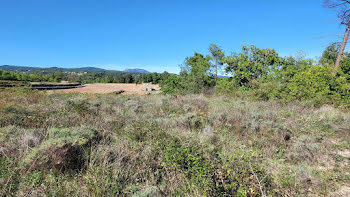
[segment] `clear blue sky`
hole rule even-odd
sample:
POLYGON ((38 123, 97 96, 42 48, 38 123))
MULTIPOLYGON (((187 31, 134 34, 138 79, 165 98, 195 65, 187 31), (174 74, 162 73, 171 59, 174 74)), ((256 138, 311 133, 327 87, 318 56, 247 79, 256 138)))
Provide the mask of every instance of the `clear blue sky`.
POLYGON ((152 0, 0 0, 0 64, 47 67, 51 66, 68 67, 94 66, 108 69, 121 70, 128 68, 142 68, 152 71, 161 72, 165 70, 176 74, 179 70, 178 64, 183 63, 185 57, 193 55, 194 50, 205 54, 210 43, 215 43, 223 48, 228 55, 232 51, 239 52, 243 44, 253 44, 262 48, 274 48, 283 56, 296 54, 298 50, 305 51, 311 57, 319 56, 325 47, 332 41, 339 41, 339 37, 331 37, 320 39, 316 37, 332 34, 342 34, 344 29, 336 22, 336 12, 322 7, 323 0, 295 0, 291 1, 281 0, 152 0))

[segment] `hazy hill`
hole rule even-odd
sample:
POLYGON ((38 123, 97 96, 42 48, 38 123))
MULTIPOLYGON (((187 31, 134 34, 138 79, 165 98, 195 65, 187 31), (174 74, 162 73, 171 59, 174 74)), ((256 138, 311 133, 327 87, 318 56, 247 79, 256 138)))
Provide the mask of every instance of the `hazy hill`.
POLYGON ((150 73, 150 72, 144 69, 134 68, 136 69, 126 69, 122 72, 135 73, 140 73, 145 74, 150 73))
POLYGON ((25 72, 29 73, 36 72, 54 72, 58 71, 65 72, 85 72, 89 71, 102 72, 119 72, 138 73, 145 74, 150 73, 150 72, 144 69, 126 69, 123 71, 108 70, 100 68, 94 67, 89 67, 73 68, 69 68, 51 67, 47 68, 37 67, 17 66, 9 65, 2 65, 1 67, 0 65, 0 69, 8 71, 21 72, 25 72))
POLYGON ((94 67, 90 67, 74 68, 68 68, 50 67, 46 68, 38 67, 32 67, 20 66, 6 65, 2 65, 1 67, 0 65, 0 69, 8 71, 25 72, 45 72, 52 71, 50 72, 60 71, 64 72, 77 71, 107 71, 104 69, 94 67))

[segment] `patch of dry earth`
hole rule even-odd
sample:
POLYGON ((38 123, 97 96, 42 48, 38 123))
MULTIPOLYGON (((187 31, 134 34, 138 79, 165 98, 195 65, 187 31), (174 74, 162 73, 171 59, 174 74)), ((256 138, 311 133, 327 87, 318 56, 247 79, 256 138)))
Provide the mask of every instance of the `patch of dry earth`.
MULTIPOLYGON (((94 84, 87 84, 83 87, 71 89, 56 90, 52 90, 50 91, 57 92, 62 92, 66 93, 75 92, 82 93, 101 94, 105 94, 112 93, 120 91, 126 91, 121 94, 130 95, 134 94, 139 95, 145 95, 151 92, 144 91, 140 90, 142 89, 142 85, 140 84, 132 84, 112 83, 96 83, 94 84)), ((152 88, 156 90, 157 91, 152 91, 152 93, 158 93, 160 89, 159 85, 152 85, 152 88)))

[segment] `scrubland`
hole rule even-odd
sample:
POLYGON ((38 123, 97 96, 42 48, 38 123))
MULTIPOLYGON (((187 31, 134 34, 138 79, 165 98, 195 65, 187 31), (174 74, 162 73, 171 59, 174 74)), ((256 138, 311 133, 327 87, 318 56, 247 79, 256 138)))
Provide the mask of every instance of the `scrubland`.
POLYGON ((22 89, 7 89, 0 91, 0 196, 335 196, 348 195, 350 188, 350 114, 348 110, 326 105, 314 107, 305 102, 283 104, 273 101, 255 101, 229 96, 218 96, 197 94, 181 96, 177 95, 148 95, 144 96, 118 95, 94 95, 74 93, 48 93, 22 89))

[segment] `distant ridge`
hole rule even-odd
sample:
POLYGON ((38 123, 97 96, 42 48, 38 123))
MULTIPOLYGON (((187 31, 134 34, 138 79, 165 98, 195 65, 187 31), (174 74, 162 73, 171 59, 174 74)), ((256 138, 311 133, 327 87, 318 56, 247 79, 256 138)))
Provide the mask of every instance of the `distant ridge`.
POLYGON ((2 65, 0 68, 2 70, 18 72, 26 72, 30 73, 37 72, 54 72, 58 71, 65 72, 82 72, 86 71, 105 72, 117 72, 136 73, 145 74, 150 73, 150 72, 144 69, 134 68, 136 69, 125 69, 124 71, 108 70, 100 68, 94 67, 90 67, 72 68, 52 67, 36 67, 20 66, 6 65, 2 65))
POLYGON ((6 65, 2 65, 1 67, 0 65, 0 69, 8 71, 24 70, 28 70, 34 68, 32 67, 16 66, 6 65))
POLYGON ((94 67, 81 67, 83 68, 78 68, 76 69, 87 71, 107 71, 105 69, 94 67))
POLYGON ((138 73, 145 74, 150 73, 150 72, 144 69, 140 69, 137 68, 133 69, 126 69, 122 72, 134 73, 138 73))
POLYGON ((0 69, 8 71, 27 72, 31 71, 35 72, 48 71, 107 71, 104 69, 94 67, 90 67, 74 68, 69 68, 51 67, 44 68, 40 67, 36 67, 18 66, 6 65, 2 65, 1 67, 0 65, 0 69))

